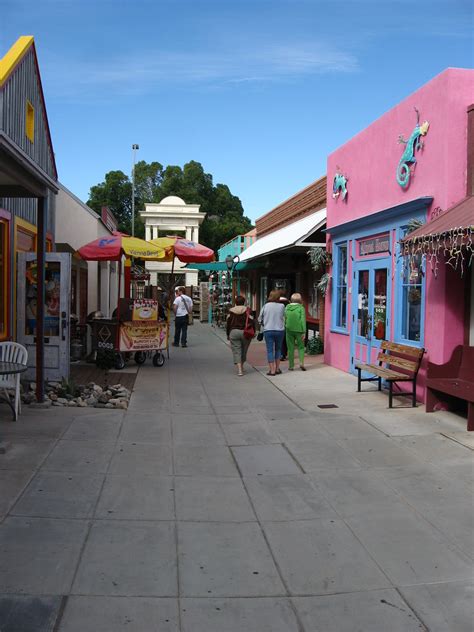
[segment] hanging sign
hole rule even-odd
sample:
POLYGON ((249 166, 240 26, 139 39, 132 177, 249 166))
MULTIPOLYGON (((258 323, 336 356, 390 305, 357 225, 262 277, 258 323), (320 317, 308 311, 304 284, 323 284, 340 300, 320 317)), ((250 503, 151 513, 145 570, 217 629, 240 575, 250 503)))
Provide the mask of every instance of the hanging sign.
POLYGON ((137 351, 157 350, 166 348, 166 341, 168 333, 168 326, 166 322, 162 323, 154 322, 136 321, 138 322, 126 322, 120 324, 120 351, 126 352, 137 351))
POLYGON ((380 253, 390 252, 390 234, 386 232, 385 234, 358 241, 359 247, 359 256, 367 256, 380 253))
POLYGON ((107 206, 103 206, 101 209, 101 217, 102 221, 107 228, 111 233, 118 230, 118 226, 116 218, 107 206))

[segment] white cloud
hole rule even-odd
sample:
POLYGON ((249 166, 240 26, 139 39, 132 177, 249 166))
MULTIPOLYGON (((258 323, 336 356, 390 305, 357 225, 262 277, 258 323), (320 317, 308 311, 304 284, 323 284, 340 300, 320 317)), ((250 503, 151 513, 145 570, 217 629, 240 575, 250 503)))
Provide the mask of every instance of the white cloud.
POLYGON ((250 82, 288 81, 323 73, 342 73, 358 71, 358 60, 349 53, 317 44, 305 44, 274 46, 263 46, 259 49, 230 52, 170 52, 156 51, 144 53, 139 56, 110 58, 101 61, 99 56, 89 61, 65 59, 46 59, 42 65, 42 75, 50 93, 57 97, 96 94, 98 90, 114 95, 139 94, 150 94, 163 85, 208 85, 212 87, 228 84, 250 82))

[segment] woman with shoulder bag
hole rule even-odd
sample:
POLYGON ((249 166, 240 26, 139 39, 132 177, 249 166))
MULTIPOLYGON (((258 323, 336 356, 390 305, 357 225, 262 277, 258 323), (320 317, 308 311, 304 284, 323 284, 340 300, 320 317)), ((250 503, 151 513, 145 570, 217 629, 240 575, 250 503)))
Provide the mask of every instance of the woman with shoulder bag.
POLYGON ((255 334, 255 328, 254 319, 249 308, 245 306, 245 298, 242 296, 237 296, 234 307, 230 308, 228 316, 226 329, 227 333, 227 338, 230 342, 233 355, 234 364, 237 368, 238 376, 243 376, 243 366, 246 360, 248 349, 251 341, 255 334))
POLYGON ((260 313, 258 321, 264 330, 264 335, 267 351, 267 357, 269 368, 267 375, 274 376, 281 373, 280 367, 281 351, 282 343, 285 331, 284 320, 284 313, 285 307, 280 301, 280 292, 277 290, 272 290, 269 295, 268 299, 260 313))

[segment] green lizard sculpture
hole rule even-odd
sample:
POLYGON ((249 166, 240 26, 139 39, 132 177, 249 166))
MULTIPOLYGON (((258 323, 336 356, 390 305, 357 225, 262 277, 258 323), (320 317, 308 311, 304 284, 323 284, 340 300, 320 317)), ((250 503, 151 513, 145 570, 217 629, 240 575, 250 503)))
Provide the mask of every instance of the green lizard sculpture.
POLYGON ((410 165, 416 163, 415 151, 418 151, 423 148, 424 144, 420 137, 427 135, 429 127, 429 122, 425 121, 420 126, 419 119, 420 121, 419 111, 415 108, 417 115, 417 123, 408 140, 405 140, 401 134, 399 137, 398 142, 406 145, 405 149, 398 164, 396 178, 399 185, 404 188, 407 188, 409 184, 411 175, 410 165))

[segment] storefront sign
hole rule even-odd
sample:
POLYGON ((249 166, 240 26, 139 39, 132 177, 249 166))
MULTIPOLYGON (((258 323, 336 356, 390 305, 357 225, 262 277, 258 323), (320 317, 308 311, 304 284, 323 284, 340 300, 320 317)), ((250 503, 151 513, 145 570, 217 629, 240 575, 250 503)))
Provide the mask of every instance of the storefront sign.
POLYGON ((359 247, 359 256, 366 256, 381 253, 390 252, 390 233, 384 234, 376 237, 360 240, 358 241, 359 247))
POLYGON ((113 232, 118 230, 118 226, 117 221, 113 214, 108 207, 104 206, 101 209, 101 217, 102 221, 109 230, 113 232))
POLYGON ((121 321, 126 322, 132 321, 135 322, 150 322, 158 320, 159 312, 159 308, 158 301, 151 299, 120 299, 119 304, 119 317, 121 321))
POLYGON ((163 349, 166 348, 166 341, 168 329, 167 323, 147 322, 142 321, 140 322, 125 322, 120 325, 120 351, 126 352, 133 351, 142 351, 163 349))

